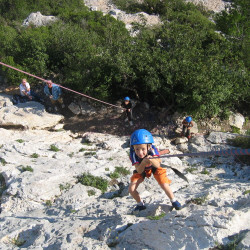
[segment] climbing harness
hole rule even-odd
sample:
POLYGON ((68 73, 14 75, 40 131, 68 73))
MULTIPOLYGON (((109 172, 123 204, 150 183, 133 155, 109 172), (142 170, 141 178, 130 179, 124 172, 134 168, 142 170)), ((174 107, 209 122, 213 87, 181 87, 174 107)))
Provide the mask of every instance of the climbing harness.
MULTIPOLYGON (((110 106, 121 109, 121 107, 98 99, 87 95, 76 91, 63 86, 55 83, 54 84, 64 89, 77 94, 93 100, 110 106)), ((35 75, 29 73, 14 67, 9 65, 2 62, 0 62, 0 64, 7 67, 17 71, 23 73, 32 77, 40 80, 44 82, 48 81, 44 79, 35 75)))

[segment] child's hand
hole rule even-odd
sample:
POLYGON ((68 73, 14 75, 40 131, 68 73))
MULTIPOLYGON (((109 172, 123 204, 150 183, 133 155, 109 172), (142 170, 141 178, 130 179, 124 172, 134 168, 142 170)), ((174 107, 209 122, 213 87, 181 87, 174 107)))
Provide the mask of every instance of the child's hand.
POLYGON ((151 162, 149 158, 148 157, 148 156, 144 158, 141 163, 143 163, 144 167, 145 166, 151 165, 151 162))

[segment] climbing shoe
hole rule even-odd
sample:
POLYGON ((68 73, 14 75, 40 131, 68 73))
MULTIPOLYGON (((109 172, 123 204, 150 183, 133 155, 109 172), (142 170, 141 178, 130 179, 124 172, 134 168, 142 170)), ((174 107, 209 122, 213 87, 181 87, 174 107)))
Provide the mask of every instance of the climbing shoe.
POLYGON ((132 210, 132 214, 137 214, 141 211, 146 209, 146 206, 144 205, 137 205, 133 211, 132 210))
POLYGON ((182 208, 181 204, 177 201, 173 202, 172 203, 173 208, 177 209, 175 210, 180 210, 182 208))

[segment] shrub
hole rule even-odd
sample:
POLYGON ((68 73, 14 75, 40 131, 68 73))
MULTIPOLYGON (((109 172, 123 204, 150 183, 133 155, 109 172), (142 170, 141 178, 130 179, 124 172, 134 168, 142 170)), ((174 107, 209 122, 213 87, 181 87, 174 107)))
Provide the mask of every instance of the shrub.
POLYGON ((201 174, 205 174, 208 175, 210 173, 207 169, 203 169, 201 173, 201 174))
POLYGON ((250 190, 246 190, 242 193, 245 195, 250 193, 250 190))
POLYGON ((50 151, 52 151, 57 152, 61 150, 55 145, 53 144, 51 145, 50 146, 50 151))
POLYGON ((87 186, 91 186, 101 190, 103 194, 107 189, 108 185, 108 181, 105 179, 104 179, 101 177, 94 176, 88 173, 85 173, 80 176, 77 177, 78 183, 80 183, 87 186))
POLYGON ((1 164, 5 166, 7 163, 4 158, 1 158, 0 156, 0 160, 1 164))
POLYGON ((231 126, 232 132, 233 133, 241 134, 240 133, 240 128, 234 127, 236 126, 231 126))
POLYGON ((20 247, 26 243, 26 241, 19 238, 21 237, 17 236, 16 238, 12 238, 11 241, 12 244, 18 247, 20 247))
POLYGON ((119 167, 117 166, 116 165, 115 170, 114 172, 109 174, 110 178, 115 179, 119 178, 121 175, 124 176, 128 175, 130 172, 130 171, 123 167, 119 167))
POLYGON ((16 141, 20 143, 23 143, 25 141, 22 139, 17 139, 16 141))
POLYGON ((165 216, 167 214, 163 213, 157 216, 147 216, 148 219, 153 220, 159 220, 165 216))
POLYGON ((96 152, 85 152, 84 155, 87 156, 92 156, 96 155, 96 152))
POLYGON ((39 154, 35 153, 34 153, 29 157, 34 158, 38 158, 39 156, 39 154))
POLYGON ((65 183, 67 184, 61 184, 59 185, 60 191, 66 190, 64 191, 66 191, 70 189, 71 188, 71 184, 69 183, 65 183))
POLYGON ((201 205, 207 201, 207 195, 199 197, 192 199, 191 198, 191 202, 198 205, 201 205))
POLYGON ((46 200, 45 204, 47 205, 45 206, 49 206, 47 207, 52 206, 52 201, 50 200, 46 200))
POLYGON ((192 173, 198 169, 193 167, 189 167, 185 169, 187 172, 192 173))
POLYGON ((21 172, 30 171, 28 172, 33 172, 33 168, 30 166, 28 166, 24 167, 24 165, 21 169, 21 172))
POLYGON ((88 196, 92 196, 96 194, 95 190, 88 190, 88 192, 87 190, 88 196))

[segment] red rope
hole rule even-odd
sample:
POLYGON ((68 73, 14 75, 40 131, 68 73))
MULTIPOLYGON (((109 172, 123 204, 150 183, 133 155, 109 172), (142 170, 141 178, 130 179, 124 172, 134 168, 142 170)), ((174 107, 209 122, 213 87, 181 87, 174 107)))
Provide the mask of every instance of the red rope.
MULTIPOLYGON (((85 97, 99 102, 107 105, 121 109, 122 108, 116 105, 112 104, 111 104, 107 102, 97 99, 82 93, 76 91, 63 86, 55 83, 54 84, 64 89, 72 92, 85 97)), ((19 69, 9 65, 2 62, 0 62, 0 64, 7 67, 20 72, 30 76, 38 79, 45 82, 48 81, 42 78, 32 74, 19 69)))

